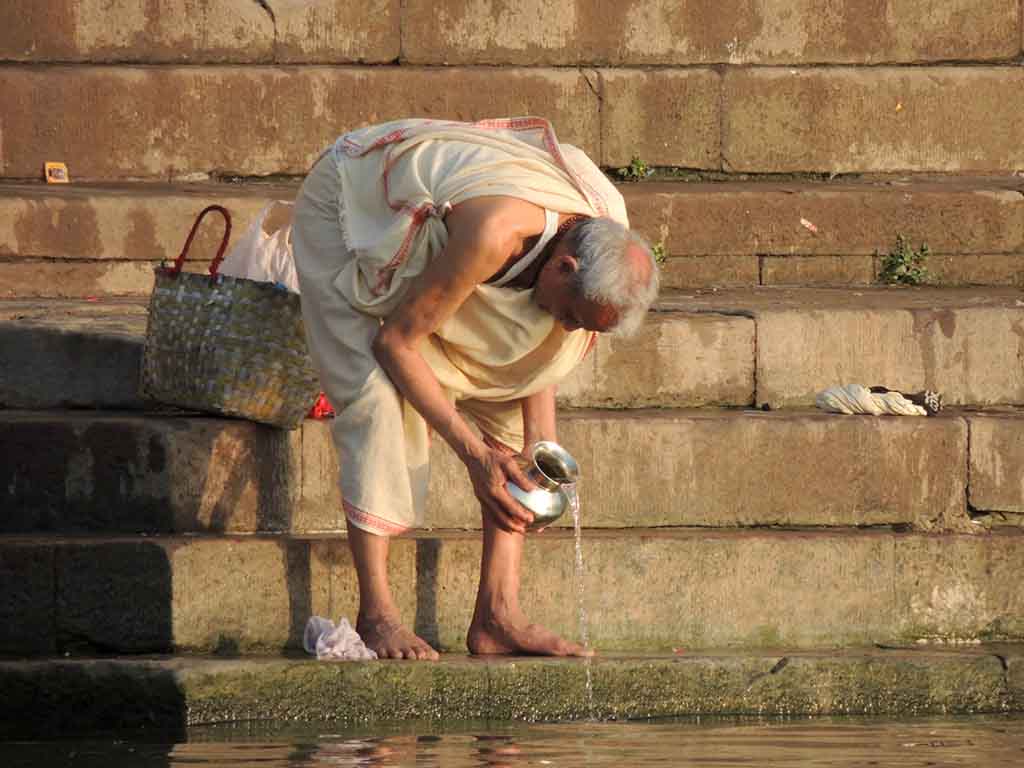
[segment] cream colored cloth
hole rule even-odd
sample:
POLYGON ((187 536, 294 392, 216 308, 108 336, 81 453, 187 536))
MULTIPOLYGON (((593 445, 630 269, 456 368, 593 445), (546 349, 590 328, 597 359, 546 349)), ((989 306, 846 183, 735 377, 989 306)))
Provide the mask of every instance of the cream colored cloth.
MULTIPOLYGON (((506 129, 424 121, 410 121, 349 134, 318 162, 304 184, 296 203, 293 239, 306 331, 326 394, 337 412, 332 428, 341 463, 341 491, 349 521, 372 533, 391 534, 422 525, 429 471, 429 429, 420 415, 404 402, 372 354, 371 346, 382 318, 399 303, 410 283, 444 248, 448 234, 440 217, 448 206, 479 195, 512 195, 555 210, 593 214, 612 212, 626 224, 623 199, 582 152, 558 145, 546 121, 536 138, 532 120, 506 129)), ((532 302, 531 292, 481 284, 420 350, 449 397, 492 439, 520 451, 523 439, 520 400, 562 380, 587 352, 595 334, 584 331, 569 333, 532 302)))
POLYGON ((872 393, 869 388, 858 384, 851 384, 843 386, 835 386, 818 393, 815 400, 817 407, 826 411, 846 414, 927 416, 927 412, 924 408, 913 403, 898 392, 872 393))
POLYGON ((480 195, 504 195, 521 198, 554 212, 610 217, 629 227, 623 198, 597 167, 576 146, 559 144, 551 124, 542 118, 527 117, 469 123, 406 119, 345 134, 333 145, 341 179, 341 205, 346 244, 357 258, 338 275, 336 286, 354 307, 376 316, 386 316, 402 297, 410 280, 422 272, 433 255, 442 252, 448 237, 442 218, 451 206, 480 195))

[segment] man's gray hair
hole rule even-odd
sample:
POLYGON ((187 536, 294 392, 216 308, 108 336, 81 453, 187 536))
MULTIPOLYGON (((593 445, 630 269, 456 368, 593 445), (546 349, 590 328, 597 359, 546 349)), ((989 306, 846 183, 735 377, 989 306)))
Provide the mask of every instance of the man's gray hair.
POLYGON ((569 231, 580 267, 576 275, 576 288, 589 300, 614 306, 619 311, 619 321, 608 333, 615 336, 631 336, 640 328, 652 303, 658 295, 659 287, 658 267, 650 246, 642 236, 608 217, 586 218, 569 231), (644 275, 627 255, 630 246, 638 247, 649 259, 649 275, 644 275))

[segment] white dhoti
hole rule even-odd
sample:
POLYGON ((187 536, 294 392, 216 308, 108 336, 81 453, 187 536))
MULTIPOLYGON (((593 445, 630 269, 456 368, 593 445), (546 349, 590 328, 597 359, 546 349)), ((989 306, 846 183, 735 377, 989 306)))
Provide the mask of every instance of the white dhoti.
MULTIPOLYGON (((352 145, 351 133, 321 157, 305 181, 296 202, 292 238, 306 331, 312 357, 320 372, 322 386, 337 414, 331 430, 339 453, 341 493, 347 519, 362 530, 389 536, 422 525, 429 474, 429 426, 403 399, 371 352, 382 318, 399 302, 408 284, 442 248, 448 236, 440 217, 449 207, 421 198, 432 173, 449 183, 447 202, 457 202, 481 194, 512 194, 516 189, 502 183, 503 171, 478 168, 481 150, 488 159, 496 150, 472 146, 471 154, 479 175, 493 182, 467 190, 454 183, 445 152, 456 146, 461 124, 446 124, 445 144, 424 144, 420 130, 425 121, 407 121, 419 138, 410 168, 402 168, 393 153, 370 159, 361 149, 357 160, 345 155, 352 145), (374 216, 389 236, 372 243, 354 238, 352 230, 372 234, 374 216), (418 198, 415 206, 394 201, 409 184, 412 177, 418 198), (405 228, 395 230, 396 218, 405 228)), ((585 330, 568 333, 531 302, 530 292, 482 285, 420 350, 447 394, 490 441, 521 451, 524 438, 520 399, 557 383, 581 360, 595 337, 585 330)), ((607 213, 571 184, 541 179, 538 187, 553 186, 556 193, 541 196, 541 204, 573 199, 569 212, 607 213)), ((605 196, 618 194, 606 180, 585 167, 589 185, 596 185, 605 196)), ((618 220, 626 219, 620 196, 613 200, 618 220)), ((386 147, 397 142, 394 129, 387 134, 386 147)), ((526 190, 517 196, 534 201, 534 190, 526 190)), ((519 168, 512 184, 527 172, 519 168)))

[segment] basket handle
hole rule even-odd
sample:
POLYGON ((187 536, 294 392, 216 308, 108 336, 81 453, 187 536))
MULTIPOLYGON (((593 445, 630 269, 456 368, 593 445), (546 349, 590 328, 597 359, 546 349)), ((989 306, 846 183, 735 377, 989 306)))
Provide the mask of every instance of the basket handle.
POLYGON ((223 260, 230 236, 231 230, 231 216, 223 206, 217 205, 210 205, 202 210, 198 215, 191 229, 180 255, 176 259, 173 266, 170 270, 170 274, 176 275, 181 272, 185 259, 200 223, 209 211, 217 211, 224 217, 225 227, 221 243, 217 252, 209 267, 209 272, 212 277, 217 276, 220 264, 223 260))

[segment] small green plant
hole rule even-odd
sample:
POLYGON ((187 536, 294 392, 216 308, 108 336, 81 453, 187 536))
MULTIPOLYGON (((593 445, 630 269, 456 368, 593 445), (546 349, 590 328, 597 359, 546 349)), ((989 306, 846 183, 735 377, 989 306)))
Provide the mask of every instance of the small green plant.
POLYGON ((919 285, 928 282, 930 278, 927 266, 927 260, 930 254, 928 247, 925 243, 917 250, 913 249, 906 238, 898 233, 895 247, 883 260, 879 276, 880 281, 889 284, 919 285))
POLYGON ((651 246, 651 251, 657 264, 665 264, 667 257, 665 250, 664 240, 663 240, 651 246))
POLYGON ((639 181, 651 175, 654 171, 638 156, 634 154, 629 165, 623 168, 619 168, 616 172, 620 179, 624 181, 639 181))

